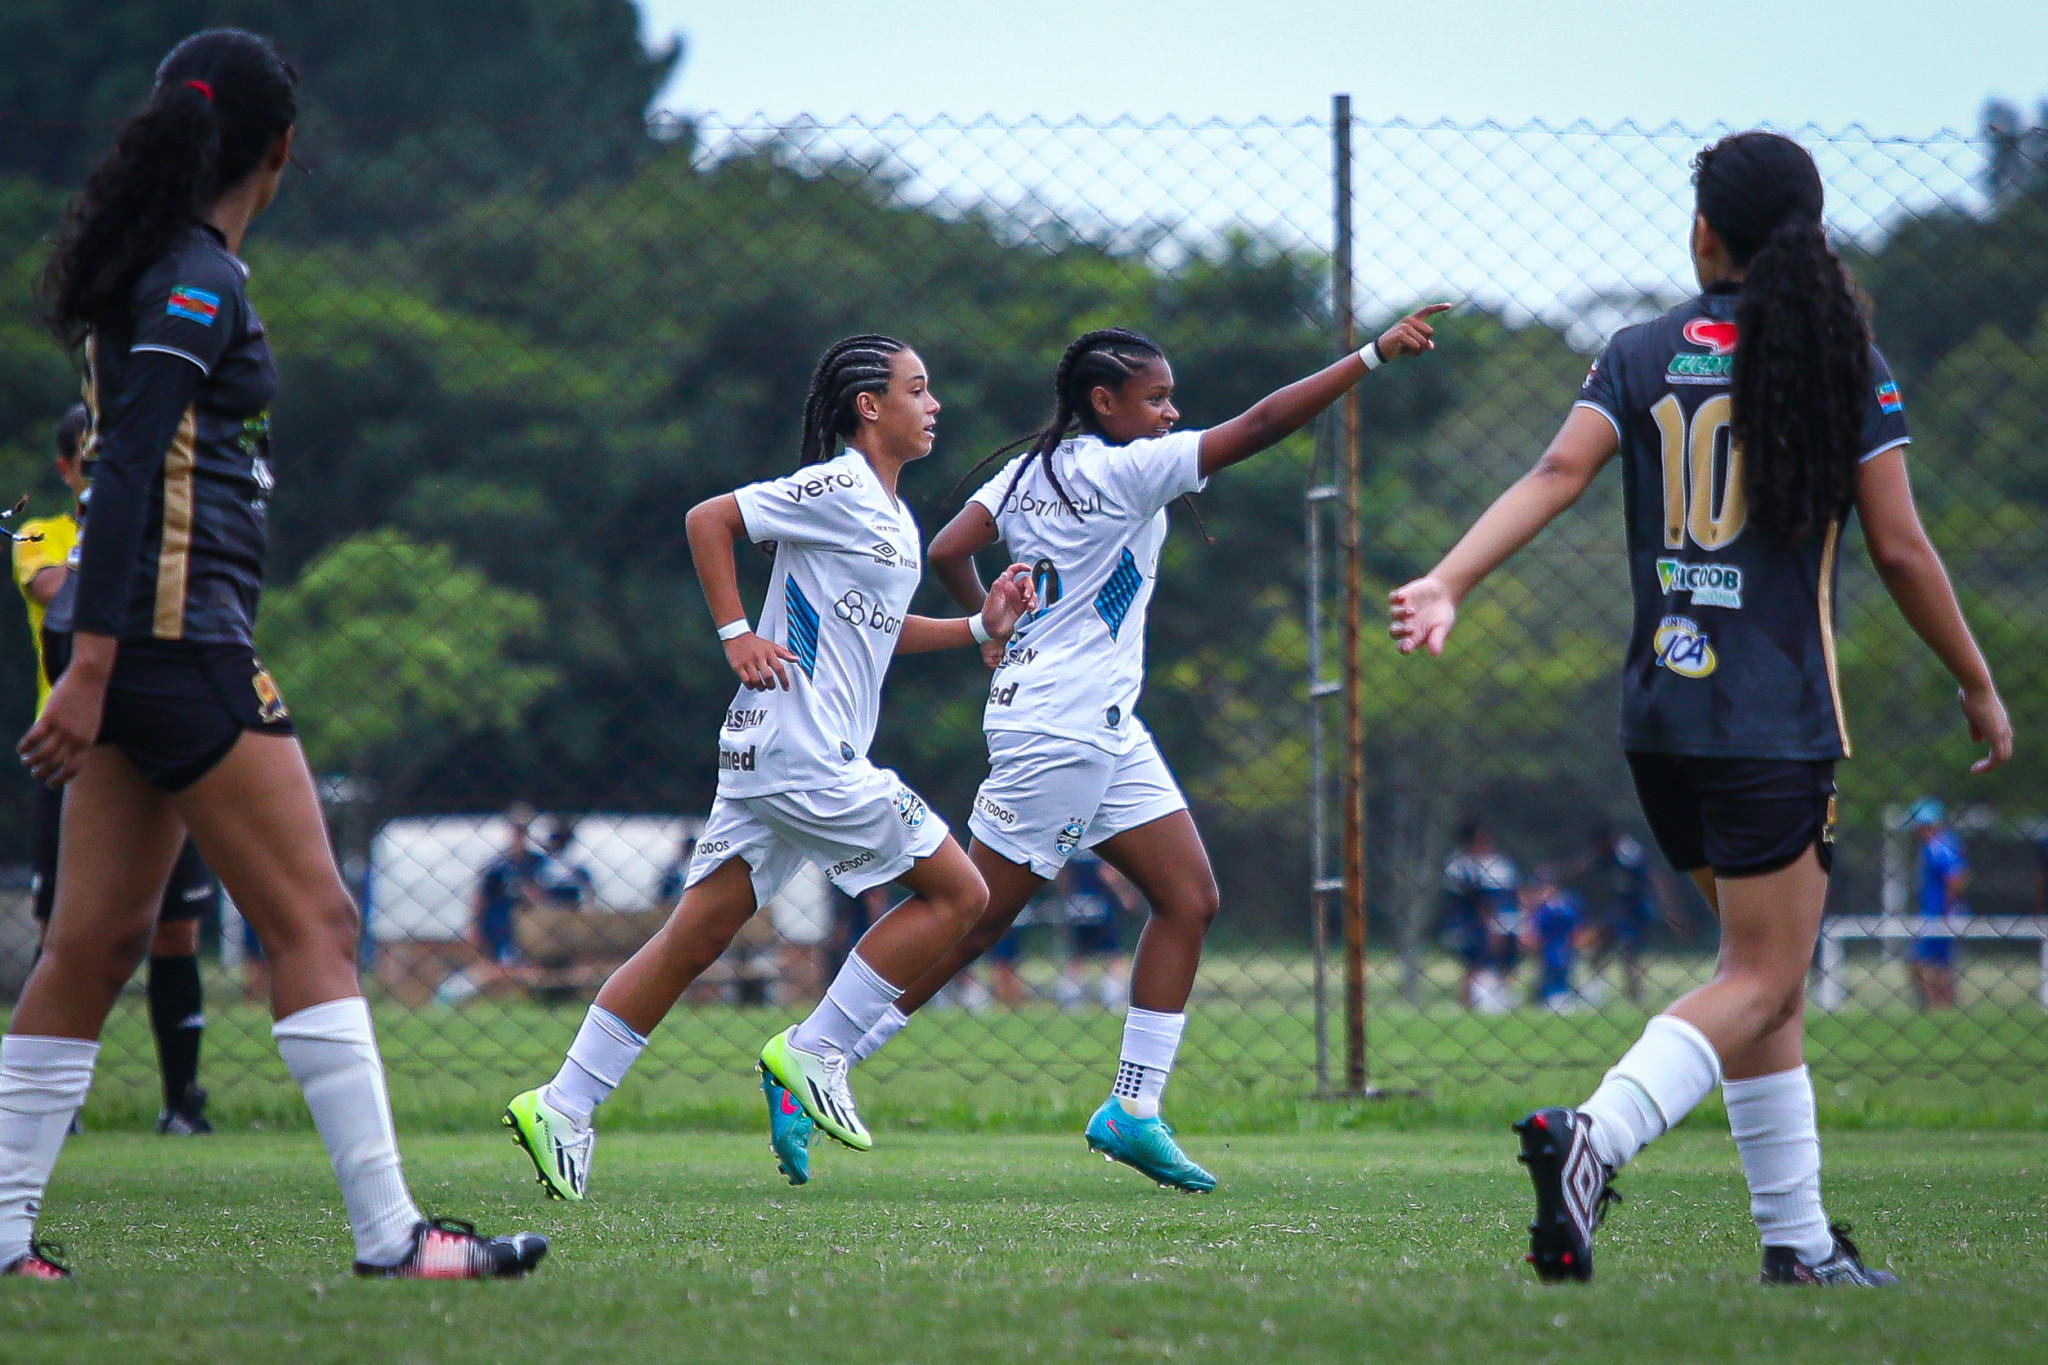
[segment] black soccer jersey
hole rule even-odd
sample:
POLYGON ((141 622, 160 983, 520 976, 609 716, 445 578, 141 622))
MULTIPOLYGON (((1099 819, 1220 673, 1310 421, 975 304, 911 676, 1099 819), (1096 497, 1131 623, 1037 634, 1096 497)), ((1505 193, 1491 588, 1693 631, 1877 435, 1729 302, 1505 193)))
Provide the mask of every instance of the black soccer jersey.
POLYGON ((53 603, 53 628, 81 630, 124 638, 251 644, 265 552, 267 499, 272 486, 268 409, 277 387, 274 360, 244 288, 247 269, 212 228, 197 224, 139 281, 129 317, 87 338, 86 402, 90 413, 91 496, 66 620, 53 603))
MULTIPOLYGON (((1626 750, 1683 755, 1818 760, 1847 757, 1850 745, 1839 692, 1834 622, 1841 522, 1794 542, 1749 525, 1741 451, 1730 440, 1730 388, 1735 340, 1736 286, 1720 284, 1652 321, 1620 331, 1589 373, 1579 401, 1608 417, 1620 435, 1634 619, 1623 676, 1622 743, 1626 750)), ((1872 396, 1862 438, 1865 460, 1909 441, 1898 390, 1882 357, 1872 351, 1872 396)))

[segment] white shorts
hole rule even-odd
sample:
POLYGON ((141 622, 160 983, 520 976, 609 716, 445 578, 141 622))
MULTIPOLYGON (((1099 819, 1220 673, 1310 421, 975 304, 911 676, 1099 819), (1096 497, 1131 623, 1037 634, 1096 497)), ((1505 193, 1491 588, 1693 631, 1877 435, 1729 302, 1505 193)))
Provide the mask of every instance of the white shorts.
POLYGON ((1121 833, 1187 808, 1184 796, 1149 732, 1140 727, 1136 742, 1121 757, 1082 741, 1017 731, 989 732, 990 774, 976 794, 968 828, 983 845, 1048 880, 1055 878, 1074 849, 1094 846, 1121 833))
POLYGON ((947 824, 891 770, 868 767, 837 788, 736 798, 717 797, 696 847, 684 886, 693 886, 733 856, 749 864, 757 907, 770 904, 806 862, 815 863, 838 888, 852 897, 898 878, 919 859, 934 854, 950 833, 947 824))

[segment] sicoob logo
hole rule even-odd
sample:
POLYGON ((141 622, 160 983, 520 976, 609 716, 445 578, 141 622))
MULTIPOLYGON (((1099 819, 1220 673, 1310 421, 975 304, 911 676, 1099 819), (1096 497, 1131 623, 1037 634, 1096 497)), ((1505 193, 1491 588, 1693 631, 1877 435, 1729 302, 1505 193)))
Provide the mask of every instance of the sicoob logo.
POLYGON ((1693 564, 1674 559, 1659 559, 1656 565, 1661 591, 1667 595, 1677 592, 1689 592, 1695 605, 1740 609, 1743 604, 1743 573, 1739 566, 1724 564, 1693 564))
POLYGON ((1707 635, 1693 619, 1681 616, 1666 616, 1661 621, 1652 641, 1657 664, 1683 677, 1704 678, 1717 671, 1718 660, 1707 635))

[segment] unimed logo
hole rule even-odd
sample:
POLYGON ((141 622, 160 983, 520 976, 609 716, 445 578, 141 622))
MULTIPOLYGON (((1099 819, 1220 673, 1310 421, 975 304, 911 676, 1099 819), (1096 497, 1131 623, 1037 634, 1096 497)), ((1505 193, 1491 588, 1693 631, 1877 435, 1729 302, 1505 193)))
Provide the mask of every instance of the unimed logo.
POLYGON ((719 767, 721 771, 750 772, 756 770, 756 746, 750 745, 746 750, 740 751, 721 748, 719 752, 719 767))

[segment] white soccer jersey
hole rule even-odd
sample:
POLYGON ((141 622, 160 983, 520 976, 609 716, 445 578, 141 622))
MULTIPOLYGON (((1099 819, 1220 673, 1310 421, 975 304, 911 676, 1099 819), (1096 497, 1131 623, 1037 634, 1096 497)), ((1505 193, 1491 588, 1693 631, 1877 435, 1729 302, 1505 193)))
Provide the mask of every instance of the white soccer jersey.
POLYGON ((775 544, 773 570, 757 633, 788 648, 798 660, 784 666, 792 686, 764 691, 738 690, 719 736, 719 793, 734 798, 836 787, 864 765, 878 719, 882 684, 921 574, 920 530, 906 505, 891 499, 861 454, 849 449, 833 460, 802 468, 789 476, 745 486, 734 493, 750 541, 775 544))
POLYGON ((990 512, 1013 561, 1031 564, 1041 606, 1018 626, 993 681, 983 721, 986 731, 1027 731, 1079 740, 1121 755, 1135 740, 1134 714, 1143 683, 1145 625, 1167 527, 1166 504, 1205 485, 1199 466, 1200 431, 1184 431, 1114 447, 1091 435, 1066 442, 1048 457, 1073 506, 1063 502, 1039 459, 1011 490, 1020 455, 972 497, 990 512))

